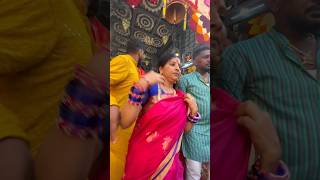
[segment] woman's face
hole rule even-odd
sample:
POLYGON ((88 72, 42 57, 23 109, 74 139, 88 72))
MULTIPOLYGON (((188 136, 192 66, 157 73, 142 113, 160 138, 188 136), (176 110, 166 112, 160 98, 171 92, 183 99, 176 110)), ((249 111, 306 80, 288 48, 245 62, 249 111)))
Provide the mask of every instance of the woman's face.
POLYGON ((180 59, 177 57, 173 57, 175 58, 171 58, 164 66, 159 68, 160 74, 162 74, 169 82, 176 83, 181 75, 180 64, 180 59))

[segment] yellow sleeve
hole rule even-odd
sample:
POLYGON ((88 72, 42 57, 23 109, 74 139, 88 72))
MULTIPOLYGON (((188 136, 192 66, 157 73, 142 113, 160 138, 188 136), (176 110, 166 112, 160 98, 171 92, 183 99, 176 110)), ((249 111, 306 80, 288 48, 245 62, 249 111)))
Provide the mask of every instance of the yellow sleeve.
POLYGON ((118 56, 114 58, 113 58, 110 63, 110 86, 115 85, 121 82, 128 76, 129 72, 129 60, 125 58, 122 56, 118 56))
POLYGON ((20 124, 19 125, 18 117, 16 116, 10 111, 2 105, 0 103, 0 115, 1 113, 0 122, 0 139, 2 139, 8 137, 13 137, 21 139, 28 141, 27 137, 20 124))
POLYGON ((13 73, 21 71, 40 63, 52 50, 58 36, 55 27, 52 10, 50 8, 49 1, 33 0, 35 1, 25 0, 14 1, 8 0, 2 0, 0 3, 0 48, 0 75, 9 73, 13 73))
POLYGON ((119 105, 115 97, 110 94, 110 106, 119 106, 119 105))

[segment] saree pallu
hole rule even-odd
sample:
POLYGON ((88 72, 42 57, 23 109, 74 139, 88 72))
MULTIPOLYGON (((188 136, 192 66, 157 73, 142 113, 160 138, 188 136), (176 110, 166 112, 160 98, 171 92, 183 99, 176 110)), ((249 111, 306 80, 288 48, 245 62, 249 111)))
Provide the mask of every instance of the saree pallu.
POLYGON ((211 116, 211 136, 212 134, 211 143, 211 172, 213 179, 222 180, 245 180, 247 176, 248 165, 251 145, 250 138, 245 130, 237 124, 237 118, 234 114, 240 102, 235 99, 228 94, 224 91, 220 89, 212 89, 211 91, 213 98, 212 100, 216 102, 216 108, 212 109, 211 116))
POLYGON ((179 152, 181 144, 181 141, 187 118, 187 104, 184 102, 183 93, 177 90, 177 96, 164 99, 161 100, 156 103, 138 119, 129 143, 125 169, 125 173, 123 177, 124 180, 133 180, 140 179, 138 180, 157 179, 170 179, 178 180, 183 179, 183 167, 179 157, 179 152))

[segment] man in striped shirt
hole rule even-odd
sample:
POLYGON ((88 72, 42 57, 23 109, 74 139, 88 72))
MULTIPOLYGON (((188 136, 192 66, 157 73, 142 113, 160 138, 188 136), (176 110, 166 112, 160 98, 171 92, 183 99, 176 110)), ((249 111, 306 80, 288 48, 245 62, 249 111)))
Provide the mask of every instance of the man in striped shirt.
POLYGON ((200 45, 194 50, 193 54, 194 64, 196 67, 196 71, 192 73, 186 75, 182 77, 178 84, 180 89, 186 93, 190 94, 197 99, 196 100, 201 118, 195 125, 194 123, 192 130, 184 135, 182 143, 182 149, 183 153, 186 158, 186 180, 200 180, 201 176, 202 164, 210 161, 210 85, 210 77, 209 73, 210 69, 210 48, 204 45, 200 45))
POLYGON ((236 44, 225 51, 222 57, 222 61, 218 68, 217 76, 215 76, 217 84, 237 98, 241 100, 252 100, 265 110, 271 114, 274 124, 277 129, 282 145, 283 151, 282 158, 287 164, 291 173, 291 178, 295 180, 305 179, 312 180, 320 179, 320 135, 319 131, 320 127, 320 54, 319 47, 320 43, 318 34, 320 25, 320 2, 315 0, 294 0, 288 1, 284 0, 270 1, 269 2, 270 8, 275 17, 276 25, 271 31, 246 41, 236 44))

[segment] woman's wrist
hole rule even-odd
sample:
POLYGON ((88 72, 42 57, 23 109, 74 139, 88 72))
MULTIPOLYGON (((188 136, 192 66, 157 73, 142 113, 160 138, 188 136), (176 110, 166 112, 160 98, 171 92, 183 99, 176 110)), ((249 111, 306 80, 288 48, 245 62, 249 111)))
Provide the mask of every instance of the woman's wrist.
POLYGON ((275 173, 280 161, 281 156, 280 153, 275 151, 276 152, 272 152, 264 153, 261 157, 261 168, 266 171, 268 172, 275 173))
POLYGON ((188 115, 192 116, 196 116, 198 112, 199 111, 190 111, 190 114, 188 115))
POLYGON ((279 165, 280 160, 278 159, 274 159, 262 158, 261 161, 261 169, 266 172, 275 173, 276 173, 277 168, 279 165))
POLYGON ((287 177, 289 173, 289 171, 285 164, 280 160, 263 160, 262 158, 258 158, 252 167, 252 169, 248 179, 252 180, 253 179, 259 179, 269 177, 278 177, 275 179, 283 179, 283 177, 287 177))
POLYGON ((150 82, 147 78, 143 77, 141 78, 140 78, 139 82, 138 80, 139 85, 143 87, 145 90, 149 88, 151 86, 150 82))

